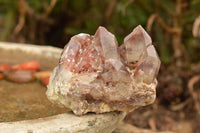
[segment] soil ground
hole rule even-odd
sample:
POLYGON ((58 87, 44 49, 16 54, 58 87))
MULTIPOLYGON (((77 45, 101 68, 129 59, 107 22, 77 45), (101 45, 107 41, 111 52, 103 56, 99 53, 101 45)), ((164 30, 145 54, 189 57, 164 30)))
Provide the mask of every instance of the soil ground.
POLYGON ((66 112, 66 109, 61 108, 54 105, 47 99, 45 94, 46 90, 46 87, 40 84, 39 81, 36 81, 29 83, 22 84, 9 82, 5 80, 0 80, 0 108, 1 106, 0 113, 0 122, 15 121, 31 119, 45 117, 62 113, 66 112))

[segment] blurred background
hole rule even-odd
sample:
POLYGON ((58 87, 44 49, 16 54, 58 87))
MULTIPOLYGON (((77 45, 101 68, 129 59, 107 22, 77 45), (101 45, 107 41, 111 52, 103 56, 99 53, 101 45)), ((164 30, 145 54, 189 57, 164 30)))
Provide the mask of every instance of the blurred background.
POLYGON ((162 63, 158 78, 157 99, 154 104, 137 110, 127 115, 125 121, 138 127, 156 130, 179 130, 176 128, 181 128, 187 131, 191 131, 196 133, 200 133, 200 59, 200 0, 0 0, 0 41, 23 43, 42 45, 48 45, 63 48, 72 36, 82 32, 85 33, 94 34, 96 30, 100 25, 105 27, 116 36, 119 44, 122 44, 123 38, 127 35, 139 24, 145 28, 151 37, 160 57, 162 63))

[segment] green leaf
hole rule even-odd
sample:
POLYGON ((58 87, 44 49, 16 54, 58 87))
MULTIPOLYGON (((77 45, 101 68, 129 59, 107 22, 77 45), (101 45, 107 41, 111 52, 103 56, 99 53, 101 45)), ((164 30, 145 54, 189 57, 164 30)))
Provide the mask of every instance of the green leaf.
POLYGON ((6 41, 6 40, 11 33, 13 29, 15 17, 15 11, 13 10, 9 10, 6 14, 6 18, 5 19, 3 33, 1 35, 0 40, 2 41, 6 41))

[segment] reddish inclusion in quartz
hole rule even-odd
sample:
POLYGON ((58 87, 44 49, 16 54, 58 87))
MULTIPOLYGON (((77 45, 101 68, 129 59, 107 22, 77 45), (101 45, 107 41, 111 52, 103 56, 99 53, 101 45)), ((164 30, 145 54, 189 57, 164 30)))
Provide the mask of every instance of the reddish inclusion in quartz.
MULTIPOLYGON (((135 81, 143 81, 147 83, 152 83, 156 76, 158 72, 160 65, 160 61, 158 57, 155 49, 151 43, 152 42, 150 37, 142 27, 138 25, 124 40, 124 44, 119 48, 120 53, 119 54, 117 49, 118 45, 114 35, 109 32, 103 27, 99 27, 97 31, 94 36, 89 36, 91 35, 81 33, 71 38, 70 42, 65 47, 60 60, 60 64, 64 64, 65 68, 70 71, 74 73, 87 73, 95 72, 102 67, 105 69, 111 69, 111 65, 119 72, 120 69, 126 73, 127 72, 124 65, 121 61, 126 60, 125 62, 129 64, 134 62, 139 61, 136 65, 134 76, 135 81), (124 54, 125 58, 120 58, 120 54, 124 54), (104 64, 103 67, 102 63, 104 64), (122 51, 123 48, 123 53, 122 51)), ((113 77, 110 74, 109 76, 113 77)), ((101 74, 104 75, 106 74, 101 74)))
POLYGON ((121 63, 119 54, 117 49, 118 45, 114 35, 113 35, 104 28, 103 27, 99 27, 97 31, 94 36, 94 37, 87 34, 79 34, 71 38, 71 39, 67 46, 65 47, 60 60, 60 64, 65 64, 66 69, 74 73, 92 72, 96 72, 99 68, 101 63, 106 64, 112 64, 118 71, 122 66, 123 64, 121 63))
POLYGON ((96 72, 98 67, 99 67, 101 61, 98 52, 95 50, 93 44, 92 46, 92 41, 93 37, 87 34, 79 34, 75 36, 70 40, 69 45, 66 46, 60 60, 60 64, 64 64, 66 69, 74 73, 92 72, 96 72))

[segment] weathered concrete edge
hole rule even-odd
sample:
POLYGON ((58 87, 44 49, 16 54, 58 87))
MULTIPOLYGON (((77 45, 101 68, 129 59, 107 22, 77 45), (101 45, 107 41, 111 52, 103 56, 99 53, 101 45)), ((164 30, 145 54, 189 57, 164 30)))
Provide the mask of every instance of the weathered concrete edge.
POLYGON ((119 122, 125 117, 126 113, 120 112, 109 112, 111 113, 97 114, 88 114, 80 117, 75 115, 71 113, 66 113, 39 119, 21 121, 13 122, 8 122, 0 123, 0 133, 12 133, 10 132, 17 133, 111 133, 116 127, 119 122))
POLYGON ((31 54, 31 53, 38 54, 49 57, 54 57, 59 59, 60 55, 62 51, 62 49, 60 48, 58 48, 50 46, 43 46, 39 45, 27 44, 11 43, 7 42, 0 42, 0 48, 11 50, 14 50, 19 49, 23 51, 23 52, 27 52, 31 54))

